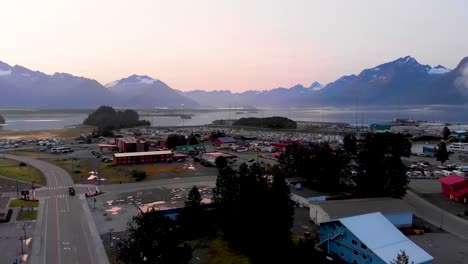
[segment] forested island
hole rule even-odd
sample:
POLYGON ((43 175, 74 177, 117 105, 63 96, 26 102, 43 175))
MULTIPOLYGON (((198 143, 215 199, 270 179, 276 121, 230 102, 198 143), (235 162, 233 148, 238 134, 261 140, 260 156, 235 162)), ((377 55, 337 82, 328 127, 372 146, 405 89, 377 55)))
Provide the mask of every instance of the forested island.
POLYGON ((109 106, 100 106, 96 111, 92 113, 84 120, 83 124, 86 125, 96 126, 100 128, 113 128, 111 129, 127 128, 139 126, 146 126, 150 125, 150 122, 146 120, 139 120, 139 116, 137 112, 133 110, 116 111, 115 109, 109 106))
POLYGON ((296 129, 298 124, 294 121, 290 119, 284 117, 280 117, 274 116, 276 117, 257 118, 253 117, 246 118, 242 118, 238 120, 233 123, 233 127, 234 126, 259 127, 277 129, 296 129))

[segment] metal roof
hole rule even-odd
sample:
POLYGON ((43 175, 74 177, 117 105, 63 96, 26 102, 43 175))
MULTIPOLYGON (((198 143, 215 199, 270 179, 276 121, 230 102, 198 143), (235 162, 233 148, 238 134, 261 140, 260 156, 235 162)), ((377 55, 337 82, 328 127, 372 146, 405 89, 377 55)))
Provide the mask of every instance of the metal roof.
POLYGON ((236 142, 236 140, 232 137, 220 137, 216 140, 218 140, 223 143, 229 143, 236 142))
POLYGON ((468 180, 463 177, 453 174, 438 179, 438 181, 444 184, 448 185, 452 185, 460 183, 465 181, 468 180))
POLYGON ((172 151, 150 151, 148 152, 137 152, 119 153, 114 153, 114 157, 118 158, 127 157, 135 157, 144 156, 161 155, 165 155, 172 154, 172 151))
POLYGON ((434 258, 406 237, 389 221, 379 212, 338 219, 339 221, 363 243, 386 263, 389 263, 397 258, 398 255, 403 249, 409 258, 409 263, 425 263, 432 260, 434 258))
POLYGON ((404 201, 400 199, 383 197, 381 198, 349 199, 345 200, 330 200, 322 202, 311 202, 311 204, 315 204, 320 206, 329 216, 331 221, 332 220, 340 218, 376 212, 388 213, 407 212, 413 212, 412 208, 404 201))

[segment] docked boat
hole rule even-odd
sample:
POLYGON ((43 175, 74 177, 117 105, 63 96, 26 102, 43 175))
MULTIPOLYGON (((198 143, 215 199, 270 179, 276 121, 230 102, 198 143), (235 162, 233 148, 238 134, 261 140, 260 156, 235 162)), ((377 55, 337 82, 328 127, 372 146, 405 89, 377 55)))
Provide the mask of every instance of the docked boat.
POLYGON ((448 144, 447 150, 452 151, 459 151, 468 152, 468 143, 453 143, 449 145, 448 144))

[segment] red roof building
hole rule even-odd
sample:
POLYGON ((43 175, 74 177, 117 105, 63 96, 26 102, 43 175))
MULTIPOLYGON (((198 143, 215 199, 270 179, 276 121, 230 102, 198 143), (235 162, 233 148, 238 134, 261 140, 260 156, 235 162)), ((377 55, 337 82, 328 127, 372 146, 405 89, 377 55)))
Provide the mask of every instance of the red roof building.
POLYGON ((452 174, 448 176, 437 179, 441 184, 442 195, 443 195, 454 201, 461 203, 468 204, 468 179, 457 175, 452 174))

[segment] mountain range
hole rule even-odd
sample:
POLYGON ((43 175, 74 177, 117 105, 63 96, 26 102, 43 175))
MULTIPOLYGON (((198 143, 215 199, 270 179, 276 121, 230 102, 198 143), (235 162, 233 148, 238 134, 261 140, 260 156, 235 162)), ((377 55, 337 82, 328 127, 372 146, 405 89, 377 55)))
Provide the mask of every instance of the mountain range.
POLYGON ((452 70, 440 65, 434 67, 421 64, 413 57, 407 56, 362 71, 357 75, 344 76, 326 85, 315 82, 307 87, 299 84, 289 88, 281 87, 263 91, 250 90, 242 93, 234 93, 228 90, 210 91, 197 90, 185 92, 173 89, 162 81, 145 75, 134 75, 103 85, 94 80, 65 73, 55 73, 50 75, 37 71, 33 71, 19 65, 11 66, 0 61, 0 106, 11 108, 92 108, 102 105, 133 108, 148 108, 161 107, 178 108, 182 106, 187 108, 248 106, 253 107, 296 107, 331 106, 369 105, 426 104, 466 104, 468 100, 468 57, 463 58, 456 68, 452 70))

